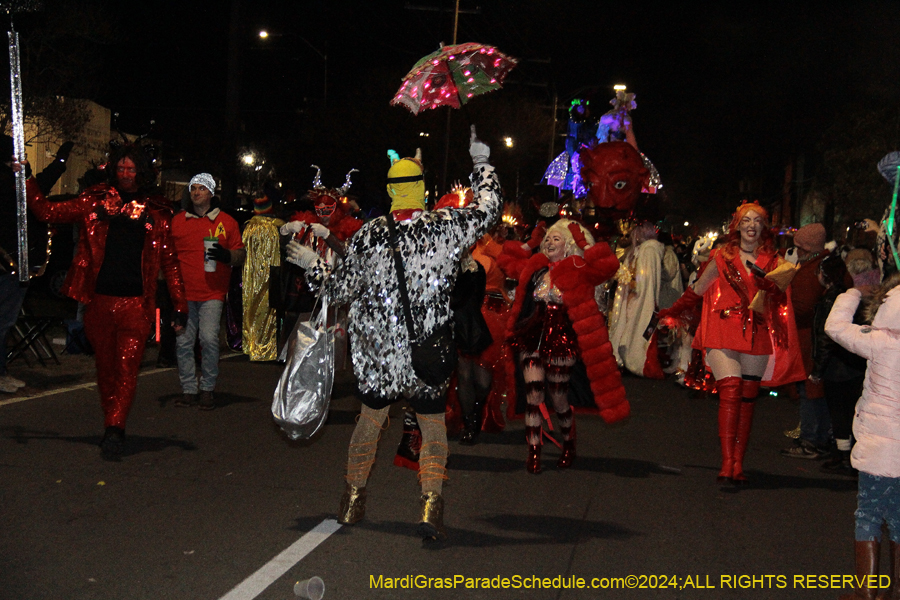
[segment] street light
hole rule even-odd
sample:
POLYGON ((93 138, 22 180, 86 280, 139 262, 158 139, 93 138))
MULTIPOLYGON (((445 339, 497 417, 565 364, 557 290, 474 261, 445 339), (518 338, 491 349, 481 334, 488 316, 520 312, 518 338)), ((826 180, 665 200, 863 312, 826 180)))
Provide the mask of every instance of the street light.
POLYGON ((322 52, 308 40, 302 36, 296 33, 273 33, 261 28, 258 32, 259 39, 266 40, 271 37, 295 37, 301 40, 319 56, 323 62, 323 106, 327 106, 327 86, 328 58, 326 54, 322 52))
POLYGON ((504 138, 505 147, 512 148, 514 144, 513 139, 514 138, 508 136, 504 138))
POLYGON ((626 85, 622 84, 617 84, 612 87, 616 91, 624 91, 627 89, 626 85))
POLYGON ((251 153, 247 153, 242 156, 241 159, 244 164, 248 166, 252 166, 255 162, 255 158, 253 154, 251 153))

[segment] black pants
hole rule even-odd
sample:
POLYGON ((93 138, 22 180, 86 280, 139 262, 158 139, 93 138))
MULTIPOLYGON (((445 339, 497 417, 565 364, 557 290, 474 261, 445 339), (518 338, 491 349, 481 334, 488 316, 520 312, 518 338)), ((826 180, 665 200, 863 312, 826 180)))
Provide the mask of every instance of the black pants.
POLYGON ((864 376, 860 377, 845 381, 824 381, 825 395, 831 417, 833 434, 834 439, 851 439, 852 424, 856 403, 861 395, 864 376))

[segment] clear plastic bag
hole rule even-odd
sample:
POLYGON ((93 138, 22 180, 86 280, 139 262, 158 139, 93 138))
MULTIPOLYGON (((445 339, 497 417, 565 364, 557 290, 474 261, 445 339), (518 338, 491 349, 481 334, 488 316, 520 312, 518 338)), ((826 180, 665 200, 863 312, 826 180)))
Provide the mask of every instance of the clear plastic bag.
POLYGON ((314 312, 309 321, 301 321, 297 323, 285 347, 285 367, 274 392, 272 411, 274 419, 291 439, 309 439, 320 429, 327 417, 334 375, 334 329, 327 327, 328 301, 323 296, 319 312, 314 312))

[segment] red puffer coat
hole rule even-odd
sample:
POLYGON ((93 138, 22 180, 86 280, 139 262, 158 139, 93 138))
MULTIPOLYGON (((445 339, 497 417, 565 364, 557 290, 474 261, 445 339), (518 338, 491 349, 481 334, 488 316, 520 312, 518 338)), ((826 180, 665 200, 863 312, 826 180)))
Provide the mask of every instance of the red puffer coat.
MULTIPOLYGON (((576 334, 581 358, 585 366, 596 406, 602 418, 609 424, 629 417, 630 409, 609 339, 606 322, 595 300, 594 288, 613 276, 619 268, 619 262, 607 243, 600 242, 587 249, 583 258, 576 255, 569 256, 556 263, 550 271, 551 283, 560 290, 563 302, 576 334)), ((529 294, 529 285, 534 272, 549 266, 549 259, 542 253, 532 254, 518 242, 506 242, 497 261, 507 276, 519 280, 507 330, 511 332, 519 317, 525 297, 529 294)))

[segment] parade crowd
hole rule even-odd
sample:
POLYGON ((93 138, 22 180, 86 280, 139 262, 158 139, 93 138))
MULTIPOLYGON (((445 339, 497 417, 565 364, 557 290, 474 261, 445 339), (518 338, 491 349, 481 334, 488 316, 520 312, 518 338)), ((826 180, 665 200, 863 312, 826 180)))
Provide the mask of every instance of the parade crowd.
MULTIPOLYGON (((391 405, 402 404, 404 432, 394 463, 417 470, 421 487, 419 532, 426 541, 443 539, 443 483, 447 478, 448 435, 462 444, 477 444, 481 431, 499 431, 514 419, 524 419, 523 477, 544 471, 542 451, 548 440, 561 448, 554 467, 568 470, 577 460, 577 417, 594 414, 611 424, 628 418, 630 410, 622 377, 668 379, 691 395, 718 394, 719 485, 752 486, 745 470, 759 390, 773 390, 799 400, 798 428, 786 432, 785 459, 819 461, 824 471, 860 479, 855 541, 858 574, 876 574, 883 521, 889 526, 893 569, 900 574, 900 326, 900 295, 892 221, 864 220, 849 239, 830 240, 823 223, 809 223, 797 229, 774 229, 766 206, 744 201, 721 230, 695 237, 660 230, 659 223, 633 217, 637 199, 653 191, 655 171, 638 149, 629 123, 620 124, 621 133, 569 153, 577 180, 567 201, 545 203, 532 223, 513 223, 486 145, 472 129, 469 145, 473 166, 469 184, 428 202, 422 157, 390 153, 385 190, 391 206, 385 215, 365 214, 349 196, 352 171, 341 188, 324 186, 319 169, 307 194, 287 209, 276 186, 267 186, 253 202, 253 217, 241 223, 222 208, 214 175, 200 172, 191 178, 182 207, 157 194, 155 168, 138 142, 112 148, 100 180, 71 200, 48 201, 52 172, 28 179, 28 206, 36 221, 77 224, 80 236, 63 292, 80 303, 84 331, 94 351, 104 427, 100 445, 103 458, 119 461, 127 446, 126 425, 146 344, 161 319, 160 365, 176 365, 182 392, 175 406, 213 411, 221 345, 241 350, 253 361, 277 361, 293 323, 308 320, 318 297, 329 298, 328 320, 335 328, 335 368, 352 367, 362 407, 349 444, 345 488, 337 520, 350 525, 364 518, 367 483, 391 405)), ((0 277, 0 339, 5 340, 25 297, 11 259, 0 277)), ((0 392, 14 392, 25 384, 8 373, 5 350, 0 355, 0 392)), ((12 203, 12 173, 27 164, 8 164, 1 202, 12 203)), ((891 183, 898 170, 888 156, 880 170, 891 183)), ((874 590, 862 587, 851 597, 874 598, 874 590)), ((890 597, 900 598, 895 578, 890 597)))

